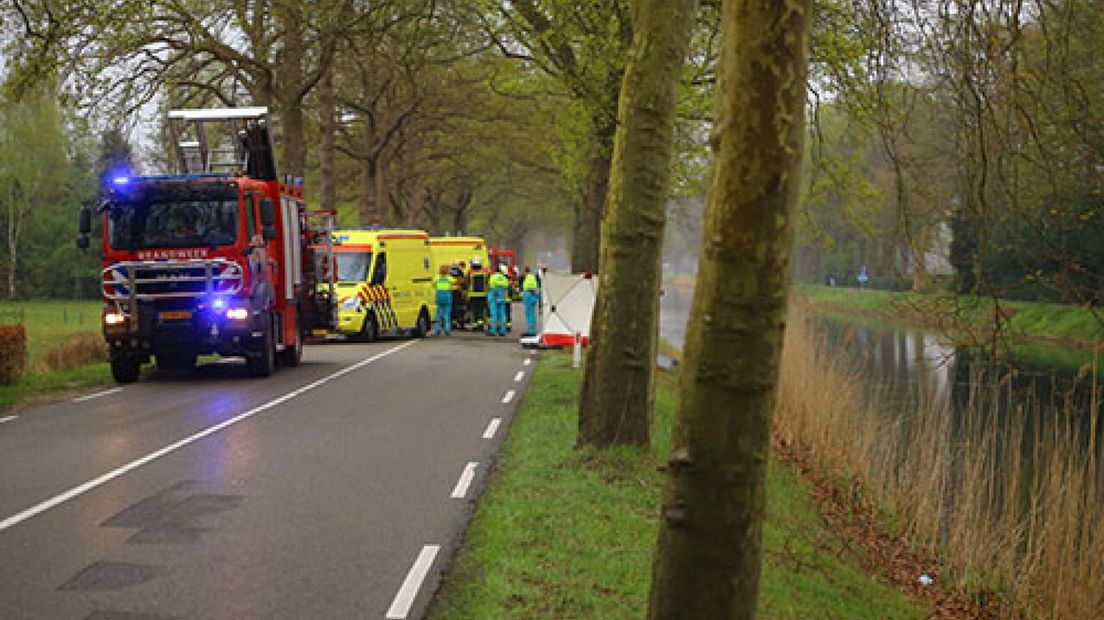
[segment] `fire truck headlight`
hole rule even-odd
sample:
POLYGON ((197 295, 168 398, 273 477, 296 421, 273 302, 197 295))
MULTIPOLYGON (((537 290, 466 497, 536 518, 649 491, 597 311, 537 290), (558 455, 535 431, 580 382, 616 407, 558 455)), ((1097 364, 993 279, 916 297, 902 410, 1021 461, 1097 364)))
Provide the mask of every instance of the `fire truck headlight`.
POLYGON ((239 307, 231 308, 226 311, 226 318, 230 320, 246 320, 249 316, 249 311, 247 308, 239 307))
POLYGON ((106 326, 115 326, 122 325, 126 320, 126 315, 119 312, 108 312, 103 315, 103 321, 106 326))

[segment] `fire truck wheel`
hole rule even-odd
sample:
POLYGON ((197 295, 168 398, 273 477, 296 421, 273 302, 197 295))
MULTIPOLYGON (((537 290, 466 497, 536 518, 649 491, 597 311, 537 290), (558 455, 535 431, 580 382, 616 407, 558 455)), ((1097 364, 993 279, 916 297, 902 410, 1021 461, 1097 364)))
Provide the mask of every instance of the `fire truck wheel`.
POLYGON ((260 343, 260 350, 248 352, 246 357, 250 376, 261 378, 271 376, 275 370, 275 357, 273 327, 271 315, 266 315, 263 329, 264 335, 260 343))
POLYGON ((299 320, 298 313, 295 319, 295 327, 296 339, 294 344, 287 345, 283 351, 279 353, 279 361, 281 365, 288 367, 296 367, 300 362, 302 357, 304 336, 299 320))
POLYGON ((132 359, 122 358, 111 360, 111 366, 112 376, 116 382, 122 384, 133 383, 137 381, 140 373, 140 365, 138 361, 132 359))

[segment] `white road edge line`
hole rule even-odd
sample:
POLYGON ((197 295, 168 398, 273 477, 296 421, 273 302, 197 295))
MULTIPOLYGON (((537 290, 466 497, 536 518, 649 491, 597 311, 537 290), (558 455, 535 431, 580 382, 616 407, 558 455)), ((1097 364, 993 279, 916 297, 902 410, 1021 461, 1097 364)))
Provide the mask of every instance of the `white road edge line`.
POLYGON ((479 462, 468 462, 461 474, 460 477, 451 493, 450 498, 455 499, 463 499, 465 496, 474 478, 476 468, 479 462))
POLYGON ((514 382, 521 382, 525 375, 525 371, 519 371, 515 374, 514 378, 514 382))
POLYGON ((511 402, 516 394, 516 391, 511 389, 511 390, 506 391, 502 399, 502 404, 507 404, 511 402))
POLYGON ((525 358, 523 361, 523 365, 528 366, 532 363, 532 360, 529 358, 525 358))
POLYGON ((419 342, 418 340, 412 340, 367 358, 238 415, 201 431, 124 465, 0 521, 0 531, 10 528, 28 519, 90 491, 123 475, 180 449, 197 441, 299 396, 342 376, 419 342))
POLYGON ((387 620, 406 620, 417 594, 436 556, 440 549, 440 545, 424 545, 402 584, 385 616, 387 620))
POLYGON ((495 435, 501 423, 502 419, 497 417, 491 419, 487 427, 482 436, 483 439, 492 439, 495 435))
POLYGON ((82 402, 117 393, 123 390, 122 386, 95 393, 74 398, 70 401, 75 403, 82 402))
POLYGON ((0 423, 6 423, 15 420, 18 416, 10 416, 0 417, 0 423))

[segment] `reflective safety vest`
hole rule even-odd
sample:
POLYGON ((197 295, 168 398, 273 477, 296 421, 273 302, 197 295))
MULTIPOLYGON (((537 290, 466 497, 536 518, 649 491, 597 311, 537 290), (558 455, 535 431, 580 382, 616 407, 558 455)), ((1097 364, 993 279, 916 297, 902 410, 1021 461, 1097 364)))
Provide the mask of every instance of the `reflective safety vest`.
POLYGON ((509 284, 509 279, 504 275, 499 272, 495 272, 490 278, 490 284, 491 288, 508 288, 509 284))
POLYGON ((435 279, 435 289, 438 291, 450 291, 453 285, 451 276, 445 275, 438 275, 435 279))
POLYGON ((487 273, 473 271, 470 275, 469 297, 485 297, 487 294, 487 273))
POLYGON ((524 278, 522 288, 523 286, 523 290, 537 290, 539 286, 538 280, 535 274, 529 273, 524 278))

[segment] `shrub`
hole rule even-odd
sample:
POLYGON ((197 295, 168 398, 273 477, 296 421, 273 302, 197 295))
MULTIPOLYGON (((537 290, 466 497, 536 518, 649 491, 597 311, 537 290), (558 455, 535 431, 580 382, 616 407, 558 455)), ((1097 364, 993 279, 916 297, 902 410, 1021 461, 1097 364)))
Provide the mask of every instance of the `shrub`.
POLYGON ((108 351, 106 343, 101 335, 95 332, 78 332, 67 336, 63 341, 48 350, 35 362, 34 367, 35 372, 48 372, 78 367, 94 362, 108 360, 108 351))
POLYGON ((20 325, 0 326, 0 384, 10 385, 19 380, 26 368, 27 351, 26 334, 24 326, 20 325))

